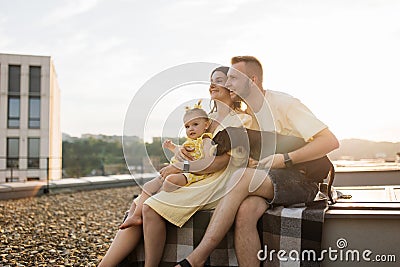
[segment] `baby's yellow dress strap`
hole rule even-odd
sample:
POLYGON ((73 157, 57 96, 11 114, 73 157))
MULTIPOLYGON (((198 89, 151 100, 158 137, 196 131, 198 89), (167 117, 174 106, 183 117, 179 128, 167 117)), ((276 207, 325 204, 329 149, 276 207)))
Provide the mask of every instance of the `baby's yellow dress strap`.
POLYGON ((213 137, 211 133, 204 133, 197 139, 204 139, 202 138, 207 137, 211 139, 213 138, 213 137))

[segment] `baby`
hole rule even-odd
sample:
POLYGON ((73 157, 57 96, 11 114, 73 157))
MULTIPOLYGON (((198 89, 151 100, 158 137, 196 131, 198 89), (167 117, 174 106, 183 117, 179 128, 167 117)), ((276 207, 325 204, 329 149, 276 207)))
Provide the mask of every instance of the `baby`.
MULTIPOLYGON (((182 145, 188 148, 188 149, 195 160, 211 157, 210 151, 212 150, 212 134, 206 132, 210 125, 210 120, 206 112, 201 108, 200 101, 193 109, 187 108, 183 118, 184 124, 186 131, 187 139, 182 145)), ((207 175, 198 175, 190 173, 179 173, 177 174, 170 174, 165 179, 159 176, 144 184, 142 192, 136 203, 136 208, 131 216, 127 217, 126 221, 118 228, 123 229, 133 226, 142 225, 142 214, 143 202, 151 196, 161 190, 169 192, 198 181, 204 179, 207 175)), ((181 148, 168 140, 166 140, 163 144, 164 147, 175 153, 181 148)), ((170 160, 172 164, 178 161, 174 157, 170 160)))

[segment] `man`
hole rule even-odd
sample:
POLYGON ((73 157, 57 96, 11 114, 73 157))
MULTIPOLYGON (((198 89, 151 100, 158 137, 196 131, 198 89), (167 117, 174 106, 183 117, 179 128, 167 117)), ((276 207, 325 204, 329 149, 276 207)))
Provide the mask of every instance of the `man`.
POLYGON ((256 118, 256 126, 262 130, 269 131, 275 131, 280 134, 298 136, 308 142, 305 146, 289 153, 272 155, 258 161, 249 159, 249 166, 258 168, 247 168, 237 171, 229 182, 227 194, 222 198, 215 210, 203 239, 195 250, 179 265, 183 266, 203 266, 207 258, 224 237, 231 226, 235 223, 235 248, 238 261, 240 266, 258 266, 257 252, 261 249, 261 246, 256 226, 258 220, 270 205, 287 205, 312 201, 318 191, 318 185, 312 181, 306 180, 303 174, 290 168, 293 164, 313 160, 321 157, 339 147, 338 141, 328 127, 316 118, 307 107, 298 100, 286 94, 263 89, 262 83, 263 79, 262 65, 255 57, 247 56, 238 56, 231 59, 232 66, 228 73, 228 79, 225 86, 230 90, 232 98, 239 98, 245 101, 251 114, 256 118))

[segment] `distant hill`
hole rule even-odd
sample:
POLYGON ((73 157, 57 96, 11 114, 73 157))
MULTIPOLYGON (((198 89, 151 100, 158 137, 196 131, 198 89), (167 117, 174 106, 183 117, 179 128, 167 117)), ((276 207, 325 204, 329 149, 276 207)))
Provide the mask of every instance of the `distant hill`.
POLYGON ((388 161, 394 161, 396 157, 396 154, 400 152, 400 142, 395 143, 391 142, 376 142, 367 140, 355 139, 345 139, 340 141, 340 148, 330 153, 329 155, 332 160, 347 159, 357 160, 364 159, 373 159, 382 158, 388 161))
MULTIPOLYGON (((82 139, 92 139, 99 140, 107 142, 121 142, 122 138, 122 136, 114 135, 93 134, 82 134, 81 137, 73 137, 68 134, 64 133, 62 133, 62 141, 70 142, 74 142, 79 140, 82 139)), ((131 137, 125 137, 128 138, 131 140, 138 141, 141 139, 138 137, 135 136, 131 137)))

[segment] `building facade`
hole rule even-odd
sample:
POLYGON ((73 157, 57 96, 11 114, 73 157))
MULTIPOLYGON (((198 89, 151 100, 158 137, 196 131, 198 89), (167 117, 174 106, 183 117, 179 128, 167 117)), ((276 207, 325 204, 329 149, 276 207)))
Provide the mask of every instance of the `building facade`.
POLYGON ((47 56, 0 54, 0 183, 16 181, 21 182, 35 180, 58 179, 62 178, 62 136, 60 126, 60 91, 54 66, 51 57, 47 56))

